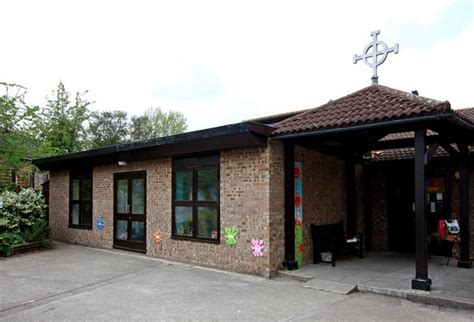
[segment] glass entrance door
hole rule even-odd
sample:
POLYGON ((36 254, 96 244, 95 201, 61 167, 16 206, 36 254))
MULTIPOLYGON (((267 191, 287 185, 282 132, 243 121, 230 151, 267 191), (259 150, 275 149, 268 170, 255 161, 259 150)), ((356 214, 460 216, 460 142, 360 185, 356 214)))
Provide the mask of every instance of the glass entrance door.
POLYGON ((127 173, 119 173, 114 175, 114 247, 128 249, 142 252, 146 252, 146 172, 131 172, 127 173))

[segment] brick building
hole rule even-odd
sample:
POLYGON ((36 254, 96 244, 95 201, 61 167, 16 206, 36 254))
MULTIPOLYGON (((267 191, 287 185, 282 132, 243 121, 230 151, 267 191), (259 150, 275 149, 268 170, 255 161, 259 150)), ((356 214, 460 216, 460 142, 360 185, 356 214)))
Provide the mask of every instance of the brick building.
POLYGON ((271 116, 231 125, 145 141, 102 148, 33 161, 41 170, 50 170, 50 217, 51 235, 55 239, 103 248, 118 248, 143 252, 152 256, 239 272, 271 276, 284 266, 295 270, 298 253, 303 257, 299 265, 312 262, 312 242, 309 228, 311 223, 320 224, 344 221, 349 234, 364 232, 366 237, 365 249, 384 250, 416 253, 416 272, 414 288, 429 288, 429 279, 423 267, 429 252, 435 253, 439 251, 430 241, 429 235, 439 218, 458 218, 461 228, 461 243, 457 253, 460 257, 460 266, 469 267, 474 254, 474 220, 474 186, 473 159, 468 149, 474 141, 474 109, 452 110, 448 102, 442 102, 378 85, 373 85, 314 109, 271 116), (302 211, 300 245, 295 245, 295 206, 302 211), (230 246, 225 240, 225 230, 228 226, 237 228, 237 244, 230 246), (252 240, 263 240, 263 256, 254 256, 251 247, 252 240), (295 192, 295 162, 300 164, 302 186, 295 192), (419 233, 428 228, 428 234, 419 233))

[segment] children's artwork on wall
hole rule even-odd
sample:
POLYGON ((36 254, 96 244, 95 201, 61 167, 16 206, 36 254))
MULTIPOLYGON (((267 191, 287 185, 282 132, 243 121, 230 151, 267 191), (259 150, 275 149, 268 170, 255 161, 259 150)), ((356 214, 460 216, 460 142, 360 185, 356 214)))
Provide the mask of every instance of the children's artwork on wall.
POLYGON ((159 244, 160 244, 162 240, 162 236, 161 232, 155 232, 153 235, 153 242, 158 245, 159 244))
POLYGON ((235 227, 225 227, 224 230, 224 238, 226 242, 229 246, 234 246, 237 242, 237 228, 235 227))
POLYGON ((97 229, 101 232, 103 230, 104 226, 104 222, 102 216, 99 216, 97 220, 97 229))
POLYGON ((295 161, 294 166, 294 175, 295 185, 294 183, 295 191, 295 234, 295 259, 298 263, 298 267, 301 267, 303 264, 303 206, 303 173, 302 166, 303 166, 301 161, 295 161))
POLYGON ((263 256, 264 245, 264 241, 263 240, 253 239, 251 241, 251 248, 253 252, 253 256, 255 257, 259 257, 263 256))

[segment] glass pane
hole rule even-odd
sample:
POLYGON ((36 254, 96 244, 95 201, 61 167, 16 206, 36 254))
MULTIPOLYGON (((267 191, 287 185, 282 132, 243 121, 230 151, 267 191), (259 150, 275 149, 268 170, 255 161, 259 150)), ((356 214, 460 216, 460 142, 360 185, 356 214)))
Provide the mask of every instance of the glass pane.
POLYGON ((192 236, 193 231, 192 218, 192 207, 178 206, 176 207, 175 208, 175 233, 176 235, 187 236, 192 236))
POLYGON ((81 195, 82 200, 91 200, 92 192, 92 180, 89 178, 83 178, 82 181, 82 197, 81 195))
POLYGON ((144 241, 145 229, 144 222, 140 222, 134 221, 132 222, 131 235, 131 240, 136 241, 144 241))
POLYGON ((117 213, 127 213, 128 197, 128 181, 127 179, 123 179, 121 180, 117 180, 117 190, 116 203, 117 213))
POLYGON ((144 179, 133 179, 132 182, 132 213, 135 214, 144 214, 144 204, 145 200, 144 195, 144 179))
POLYGON ((80 181, 79 179, 76 179, 72 180, 72 200, 77 201, 79 200, 80 196, 80 181))
POLYGON ((78 204, 73 204, 72 207, 72 225, 79 225, 80 207, 80 205, 78 204))
POLYGON ((218 197, 218 191, 219 187, 217 167, 213 169, 199 170, 198 173, 198 200, 205 201, 217 201, 218 197))
POLYGON ((218 237, 217 212, 217 208, 207 207, 198 207, 197 219, 198 221, 198 237, 217 239, 218 237))
POLYGON ((188 171, 176 171, 175 174, 175 196, 176 200, 192 200, 192 172, 188 171))
POLYGON ((127 240, 128 238, 128 221, 124 220, 117 220, 116 225, 116 239, 119 240, 127 240))
POLYGON ((92 214, 91 203, 89 202, 83 202, 82 205, 82 226, 91 226, 92 224, 92 214))

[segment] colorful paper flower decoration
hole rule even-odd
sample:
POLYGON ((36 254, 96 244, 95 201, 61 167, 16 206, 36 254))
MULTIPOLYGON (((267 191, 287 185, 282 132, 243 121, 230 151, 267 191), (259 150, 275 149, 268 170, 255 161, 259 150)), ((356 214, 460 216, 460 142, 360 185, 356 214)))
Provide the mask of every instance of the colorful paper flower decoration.
POLYGON ((263 256, 264 245, 264 241, 262 240, 252 239, 251 242, 251 248, 253 252, 253 256, 255 257, 259 257, 263 256))
POLYGON ((162 240, 162 234, 159 232, 155 232, 153 235, 153 242, 156 244, 160 244, 162 240))
POLYGON ((225 227, 224 230, 224 238, 226 242, 229 246, 234 246, 237 242, 237 228, 235 227, 225 227))
POLYGON ((300 168, 296 166, 294 168, 294 175, 296 179, 299 179, 301 174, 300 168))
POLYGON ((297 207, 301 205, 301 196, 297 194, 295 197, 295 204, 297 207))

